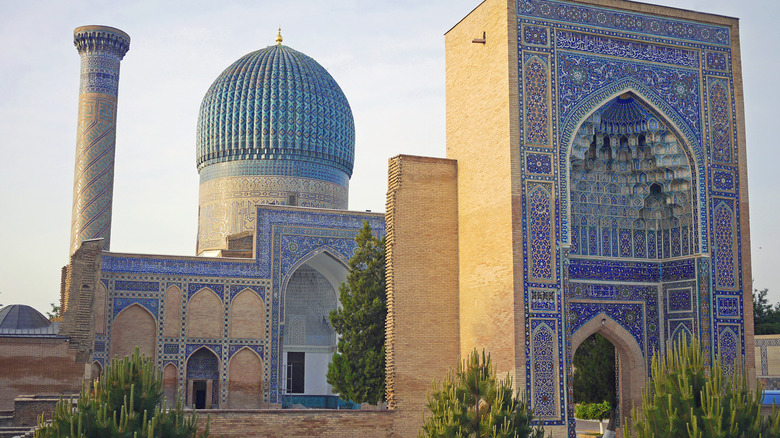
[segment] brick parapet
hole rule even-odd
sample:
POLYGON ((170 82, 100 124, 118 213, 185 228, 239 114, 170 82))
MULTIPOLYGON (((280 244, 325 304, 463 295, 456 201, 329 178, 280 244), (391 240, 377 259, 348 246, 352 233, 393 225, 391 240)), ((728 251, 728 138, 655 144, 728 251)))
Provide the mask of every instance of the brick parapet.
POLYGON ((402 436, 393 433, 393 423, 396 413, 388 410, 378 411, 356 410, 292 410, 271 409, 267 410, 208 410, 198 411, 199 419, 199 429, 203 430, 208 419, 211 436, 227 438, 234 437, 266 437, 270 438, 319 437, 323 438, 336 437, 376 438, 402 436))

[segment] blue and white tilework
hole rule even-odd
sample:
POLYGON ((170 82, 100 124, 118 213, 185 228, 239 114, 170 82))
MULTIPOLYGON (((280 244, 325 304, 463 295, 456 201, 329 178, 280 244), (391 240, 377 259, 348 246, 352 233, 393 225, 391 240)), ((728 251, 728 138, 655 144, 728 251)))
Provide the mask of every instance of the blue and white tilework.
POLYGON ((572 426, 573 419, 569 389, 571 358, 569 337, 591 318, 603 312, 632 334, 648 365, 654 351, 661 350, 666 339, 685 333, 699 337, 708 363, 717 356, 731 362, 744 352, 742 287, 741 219, 739 135, 732 58, 732 35, 729 27, 556 0, 517 0, 517 76, 519 147, 526 164, 521 169, 524 282, 526 310, 526 390, 544 414, 543 424, 572 426), (533 367, 545 365, 548 351, 562 351, 557 377, 535 381, 533 367), (549 389, 549 381, 555 381, 561 388, 549 389))

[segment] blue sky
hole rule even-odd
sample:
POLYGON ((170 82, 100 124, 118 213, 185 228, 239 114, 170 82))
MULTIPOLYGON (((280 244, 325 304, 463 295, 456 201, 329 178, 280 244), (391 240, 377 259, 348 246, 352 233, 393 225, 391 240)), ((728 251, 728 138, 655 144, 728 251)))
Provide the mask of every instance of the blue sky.
MULTIPOLYGON (((478 4, 478 0, 375 1, 371 0, 299 1, 189 1, 77 2, 0 0, 0 187, 0 222, 0 304, 25 303, 44 311, 59 298, 60 268, 67 263, 76 129, 79 57, 71 41, 74 27, 97 23, 120 28, 132 37, 130 50, 121 65, 112 238, 112 251, 183 255, 195 254, 198 179, 195 167, 195 128, 200 101, 217 74, 244 54, 271 44, 280 25, 285 44, 318 60, 340 84, 352 107, 356 128, 356 162, 350 190, 350 209, 384 211, 388 158, 401 153, 442 157, 445 153, 444 33, 478 4)), ((775 47, 780 40, 780 29, 776 23, 780 3, 769 0, 664 0, 655 3, 741 18, 742 61, 744 82, 755 287, 770 287, 770 300, 780 301, 780 270, 775 267, 780 256, 778 222, 780 149, 774 133, 780 89, 776 80, 780 59, 775 47)))

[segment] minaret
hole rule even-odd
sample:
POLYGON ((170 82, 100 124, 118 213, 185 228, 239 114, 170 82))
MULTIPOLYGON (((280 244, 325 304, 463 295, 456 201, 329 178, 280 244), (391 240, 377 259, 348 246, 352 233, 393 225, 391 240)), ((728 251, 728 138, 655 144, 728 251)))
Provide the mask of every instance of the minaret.
POLYGON ((114 167, 117 99, 120 63, 129 48, 130 37, 120 30, 105 26, 83 26, 74 29, 74 43, 81 57, 78 129, 74 181, 70 254, 74 253, 84 240, 102 238, 104 251, 110 249, 110 237, 114 167))

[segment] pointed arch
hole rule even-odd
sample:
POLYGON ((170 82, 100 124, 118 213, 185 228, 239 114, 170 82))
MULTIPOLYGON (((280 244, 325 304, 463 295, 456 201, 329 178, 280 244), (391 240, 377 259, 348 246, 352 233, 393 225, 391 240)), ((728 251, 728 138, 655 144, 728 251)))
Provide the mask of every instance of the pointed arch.
POLYGON ((123 357, 132 354, 137 345, 141 353, 152 358, 156 358, 157 325, 155 319, 149 310, 137 303, 133 303, 121 311, 114 319, 111 326, 110 355, 113 356, 123 357))
MULTIPOLYGON (((663 237, 674 242, 673 251, 655 252, 650 256, 643 245, 633 249, 633 243, 644 244, 645 236, 638 237, 626 218, 620 221, 620 250, 608 251, 606 234, 614 231, 600 227, 588 231, 604 244, 601 248, 591 247, 586 254, 584 245, 576 245, 576 255, 598 255, 611 257, 668 258, 691 254, 706 237, 697 234, 706 232, 698 225, 707 219, 699 217, 700 206, 707 205, 697 192, 697 178, 704 178, 700 152, 694 146, 696 139, 691 140, 678 127, 669 112, 661 112, 645 94, 654 94, 628 81, 623 87, 606 87, 606 91, 592 93, 584 116, 576 119, 577 127, 562 145, 560 159, 561 169, 565 169, 565 174, 560 183, 564 192, 560 202, 561 216, 566 219, 560 240, 571 243, 571 236, 584 234, 579 228, 577 215, 604 215, 630 217, 638 217, 657 222, 664 232, 663 237), (588 200, 593 206, 582 205, 581 198, 583 174, 591 181, 590 173, 600 176, 613 173, 630 174, 617 208, 611 203, 588 200), (609 140, 597 138, 600 132, 614 130, 616 115, 633 104, 636 112, 643 113, 642 123, 634 124, 643 130, 641 136, 628 137, 622 132, 612 135, 612 139, 620 143, 613 149, 627 160, 614 162, 603 155, 600 148, 608 148, 609 140), (655 195, 647 186, 659 186, 658 194, 676 202, 668 207, 666 215, 639 205, 642 198, 655 195), (672 213, 683 218, 694 226, 683 228, 669 217, 672 213), (648 125, 658 125, 656 118, 663 121, 662 132, 650 131, 648 125), (660 172, 662 187, 655 183, 660 172), (673 185, 667 181, 685 179, 673 185), (602 208, 601 204, 613 206, 608 209, 602 208), (645 217, 651 213, 659 217, 645 217), (600 151, 594 157, 594 149, 600 151), (615 112, 617 105, 622 109, 615 112)), ((599 187, 587 187, 588 192, 602 192, 599 187)), ((611 237, 613 246, 616 239, 611 237)), ((645 229, 638 233, 646 234, 645 229)))
POLYGON ((178 374, 179 374, 177 366, 173 363, 167 363, 163 370, 163 389, 168 406, 175 406, 175 404, 178 386, 178 374))
POLYGON ((102 376, 103 370, 103 368, 99 361, 94 361, 91 366, 91 375, 90 377, 92 381, 94 381, 98 379, 102 376))
POLYGON ((107 310, 107 291, 106 287, 102 281, 98 281, 94 299, 93 306, 95 317, 95 333, 100 334, 105 334, 107 322, 106 320, 107 310))
POLYGON ((175 285, 171 285, 165 292, 165 301, 164 310, 165 314, 164 318, 163 333, 164 337, 181 337, 182 293, 181 289, 175 285))
POLYGON ((265 385, 264 370, 264 365, 261 357, 253 350, 247 347, 242 348, 231 357, 228 366, 228 409, 258 409, 262 407, 263 401, 263 394, 265 385))
MULTIPOLYGON (((642 398, 642 390, 647 379, 647 368, 645 354, 632 334, 611 317, 602 312, 592 318, 571 335, 571 357, 573 357, 577 349, 585 339, 595 333, 599 333, 613 344, 619 361, 619 395, 620 413, 624 416, 631 411, 632 405, 640 405, 642 398)), ((573 384, 570 380, 568 384, 570 391, 573 384)))
POLYGON ((196 384, 203 383, 202 393, 204 398, 202 407, 207 409, 219 405, 219 392, 221 363, 218 355, 212 350, 205 345, 188 356, 186 363, 187 393, 187 406, 196 406, 198 402, 198 397, 197 393, 201 391, 196 384))
POLYGON ((232 339, 244 338, 265 339, 265 331, 266 311, 264 302, 260 296, 250 288, 246 288, 235 296, 231 303, 229 313, 229 337, 232 339))
POLYGON ((214 291, 207 287, 201 289, 192 296, 188 303, 186 311, 186 336, 193 338, 223 338, 225 312, 222 301, 214 291))

